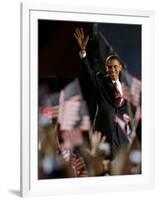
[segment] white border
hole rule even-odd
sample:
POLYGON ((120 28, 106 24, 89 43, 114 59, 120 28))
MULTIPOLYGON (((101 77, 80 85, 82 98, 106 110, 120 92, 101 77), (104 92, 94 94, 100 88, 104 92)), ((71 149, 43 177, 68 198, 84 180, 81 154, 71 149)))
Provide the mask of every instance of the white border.
POLYGON ((97 7, 81 7, 62 5, 32 4, 26 3, 21 5, 21 15, 22 19, 21 30, 21 49, 22 53, 21 60, 22 67, 21 74, 22 92, 21 90, 22 100, 21 112, 22 121, 21 129, 22 133, 21 140, 21 192, 22 196, 65 194, 89 193, 138 189, 149 188, 154 188, 154 148, 154 137, 151 136, 154 132, 154 104, 152 100, 154 96, 154 74, 153 70, 150 77, 150 67, 154 66, 154 18, 154 13, 150 11, 125 10, 101 8, 97 7), (143 171, 142 175, 124 176, 80 178, 76 179, 37 180, 37 140, 37 103, 38 63, 38 59, 37 22, 38 19, 50 19, 78 21, 107 22, 117 23, 140 24, 142 25, 142 100, 143 98, 142 107, 143 124, 142 131, 143 135, 142 148, 142 157, 143 171))

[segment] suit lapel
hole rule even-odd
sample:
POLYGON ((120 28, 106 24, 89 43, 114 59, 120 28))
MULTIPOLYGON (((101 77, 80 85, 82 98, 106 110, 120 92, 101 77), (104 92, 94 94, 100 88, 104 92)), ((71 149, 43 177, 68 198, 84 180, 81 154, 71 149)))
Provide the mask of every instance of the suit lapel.
POLYGON ((110 98, 110 103, 111 103, 113 107, 115 107, 115 103, 114 90, 115 89, 114 85, 112 81, 109 77, 105 77, 104 83, 105 82, 104 84, 106 89, 109 94, 110 98))

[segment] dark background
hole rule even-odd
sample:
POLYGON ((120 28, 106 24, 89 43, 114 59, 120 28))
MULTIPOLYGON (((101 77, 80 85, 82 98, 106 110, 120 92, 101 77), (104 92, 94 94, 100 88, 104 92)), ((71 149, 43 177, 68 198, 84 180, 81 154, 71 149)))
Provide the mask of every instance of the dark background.
POLYGON ((141 77, 141 26, 139 25, 118 24, 102 23, 88 23, 60 21, 43 20, 39 20, 38 27, 38 36, 39 64, 39 78, 46 78, 54 76, 67 77, 72 77, 79 76, 79 57, 78 55, 79 49, 73 34, 75 27, 83 27, 86 34, 90 34, 90 39, 87 48, 88 56, 93 68, 97 66, 97 70, 101 69, 104 65, 104 61, 108 53, 110 53, 110 48, 104 41, 100 36, 100 33, 105 38, 126 64, 130 73, 135 76, 139 78, 141 77))
POLYGON ((141 80, 141 25, 118 24, 104 23, 73 22, 64 21, 38 20, 38 60, 39 82, 39 86, 46 85, 52 93, 60 90, 62 88, 69 82, 76 77, 80 78, 81 85, 83 94, 89 106, 90 113, 95 113, 95 103, 92 97, 93 97, 94 92, 86 79, 80 76, 80 67, 79 48, 75 39, 73 35, 75 27, 82 27, 86 35, 89 33, 90 39, 87 45, 87 55, 92 68, 96 71, 103 71, 105 58, 112 53, 117 53, 121 58, 123 62, 123 66, 128 69, 131 74, 141 80))

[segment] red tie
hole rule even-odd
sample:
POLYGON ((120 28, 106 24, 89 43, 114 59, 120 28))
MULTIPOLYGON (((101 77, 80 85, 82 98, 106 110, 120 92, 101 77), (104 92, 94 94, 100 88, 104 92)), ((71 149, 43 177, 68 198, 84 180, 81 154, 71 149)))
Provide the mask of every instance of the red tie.
POLYGON ((74 170, 75 176, 78 177, 84 177, 88 176, 88 175, 85 162, 83 158, 82 157, 77 155, 78 154, 72 153, 71 154, 70 161, 72 166, 74 170))
POLYGON ((115 87, 114 93, 115 97, 115 103, 116 107, 120 107, 122 101, 122 97, 117 86, 117 83, 116 82, 114 83, 115 87))

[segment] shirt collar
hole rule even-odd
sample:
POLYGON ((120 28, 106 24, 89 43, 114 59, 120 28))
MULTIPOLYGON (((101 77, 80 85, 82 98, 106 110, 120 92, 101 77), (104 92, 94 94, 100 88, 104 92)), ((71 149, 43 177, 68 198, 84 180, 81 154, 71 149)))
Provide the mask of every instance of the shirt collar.
POLYGON ((113 84, 116 82, 118 84, 120 84, 119 78, 117 81, 112 80, 113 84))

